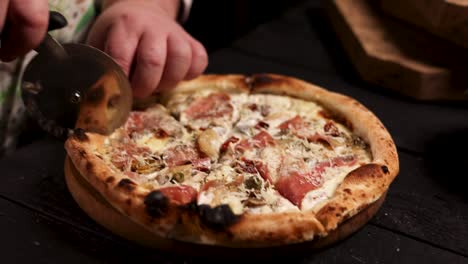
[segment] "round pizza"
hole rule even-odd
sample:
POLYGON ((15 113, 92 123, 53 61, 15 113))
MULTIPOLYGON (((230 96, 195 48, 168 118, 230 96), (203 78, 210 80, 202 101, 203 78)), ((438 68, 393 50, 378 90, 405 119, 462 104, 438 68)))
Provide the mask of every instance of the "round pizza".
MULTIPOLYGON (((265 247, 287 245, 326 239, 354 218, 381 200, 399 171, 397 151, 391 136, 380 120, 363 105, 350 97, 332 92, 296 78, 275 74, 239 75, 211 75, 207 74, 190 81, 183 81, 171 90, 133 109, 125 125, 109 135, 86 133, 79 129, 65 143, 69 159, 67 167, 73 169, 77 178, 67 177, 68 186, 81 207, 100 223, 114 231, 137 240, 163 239, 201 245, 211 245, 233 248, 265 247)), ((369 219, 369 214, 361 222, 369 219)))

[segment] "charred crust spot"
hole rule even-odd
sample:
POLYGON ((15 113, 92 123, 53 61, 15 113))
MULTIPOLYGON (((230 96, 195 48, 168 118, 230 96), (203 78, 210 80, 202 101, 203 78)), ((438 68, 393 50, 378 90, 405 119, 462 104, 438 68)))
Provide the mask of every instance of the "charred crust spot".
POLYGON ((384 174, 388 174, 389 172, 389 170, 387 166, 383 165, 382 167, 381 165, 381 168, 384 174))
POLYGON ((269 84, 275 81, 271 76, 263 74, 253 75, 253 83, 258 84, 269 84))
POLYGON ((86 97, 86 103, 88 103, 94 105, 99 104, 104 98, 104 87, 102 86, 97 86, 97 87, 89 91, 89 92, 86 97))
POLYGON ((161 191, 157 190, 156 191, 152 191, 146 196, 144 200, 144 204, 146 205, 146 211, 149 216, 156 218, 156 217, 160 217, 166 213, 169 205, 169 200, 161 191))
POLYGON ((105 181, 107 183, 111 183, 115 181, 115 178, 113 176, 109 176, 105 181))
POLYGON ((351 195, 352 193, 351 189, 347 188, 346 187, 343 191, 348 194, 351 195))
POLYGON ((129 179, 121 179, 117 186, 119 188, 121 188, 127 191, 131 191, 135 189, 136 185, 136 183, 135 183, 129 179))
POLYGON ((215 207, 211 207, 208 205, 198 205, 198 212, 201 218, 203 224, 212 229, 221 231, 234 224, 238 222, 241 216, 234 214, 230 207, 226 204, 222 204, 215 207))
POLYGON ((247 85, 250 89, 254 89, 260 86, 262 86, 278 82, 278 80, 267 74, 253 74, 255 75, 248 76, 245 80, 245 81, 247 85))
POLYGON ((75 128, 73 132, 73 136, 78 140, 84 142, 82 141, 87 141, 89 139, 84 130, 85 129, 79 128, 75 128))
POLYGON ((197 202, 198 201, 194 200, 192 201, 182 207, 188 211, 192 212, 196 212, 198 211, 198 207, 197 202))
POLYGON ((329 206, 325 209, 329 212, 331 212, 335 211, 336 208, 332 206, 329 206))

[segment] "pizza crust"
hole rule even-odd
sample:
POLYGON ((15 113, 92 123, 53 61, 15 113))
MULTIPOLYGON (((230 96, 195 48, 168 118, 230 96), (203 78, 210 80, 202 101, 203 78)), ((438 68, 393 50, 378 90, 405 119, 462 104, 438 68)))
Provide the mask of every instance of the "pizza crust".
POLYGON ((95 150, 102 147, 104 136, 86 133, 77 133, 66 141, 65 147, 74 165, 85 180, 121 214, 157 236, 191 243, 239 248, 264 247, 293 244, 308 241, 312 241, 318 237, 326 237, 342 223, 382 197, 398 172, 399 165, 395 146, 388 132, 379 120, 361 104, 346 96, 334 93, 297 79, 285 76, 268 74, 260 74, 247 77, 240 75, 204 75, 194 80, 181 82, 175 89, 161 96, 159 102, 163 102, 176 93, 183 92, 191 92, 208 87, 213 90, 261 93, 286 94, 295 97, 315 101, 331 111, 335 117, 346 121, 352 125, 351 130, 369 143, 373 157, 372 164, 356 169, 346 177, 333 196, 318 212, 279 213, 256 215, 244 214, 227 226, 217 229, 205 224, 196 205, 184 206, 169 205, 164 215, 157 217, 149 215, 145 199, 151 191, 135 183, 120 172, 114 171, 95 155, 95 150))
POLYGON ((336 229, 332 231, 325 237, 315 239, 309 242, 278 247, 273 250, 269 247, 263 248, 233 248, 186 243, 171 239, 167 239, 156 235, 139 225, 120 213, 101 196, 80 174, 74 166, 68 156, 65 161, 65 178, 67 186, 74 199, 85 213, 89 215, 92 219, 111 232, 123 238, 149 248, 156 248, 160 250, 165 250, 174 253, 179 253, 197 256, 209 256, 215 258, 221 257, 226 258, 262 257, 276 255, 290 255, 295 252, 317 250, 324 248, 344 239, 361 228, 370 218, 372 218, 381 206, 385 199, 385 194, 375 202, 364 209, 357 214, 346 221, 336 229))

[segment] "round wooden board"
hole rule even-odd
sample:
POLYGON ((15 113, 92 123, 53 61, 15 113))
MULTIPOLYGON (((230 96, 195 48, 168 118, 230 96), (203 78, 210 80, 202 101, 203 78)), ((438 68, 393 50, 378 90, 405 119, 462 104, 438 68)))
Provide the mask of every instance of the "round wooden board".
POLYGON ((64 170, 66 183, 68 188, 74 199, 84 212, 95 221, 108 230, 119 236, 147 247, 168 252, 196 256, 202 256, 226 258, 233 258, 245 256, 254 257, 269 257, 286 254, 290 255, 293 251, 308 252, 315 251, 332 245, 348 237, 359 229, 369 221, 375 214, 381 206, 385 199, 386 193, 378 200, 356 215, 342 223, 336 230, 330 232, 328 236, 308 242, 297 244, 276 247, 260 248, 231 248, 182 242, 160 237, 151 233, 143 227, 129 219, 118 211, 101 196, 81 175, 67 156, 65 162, 64 170))

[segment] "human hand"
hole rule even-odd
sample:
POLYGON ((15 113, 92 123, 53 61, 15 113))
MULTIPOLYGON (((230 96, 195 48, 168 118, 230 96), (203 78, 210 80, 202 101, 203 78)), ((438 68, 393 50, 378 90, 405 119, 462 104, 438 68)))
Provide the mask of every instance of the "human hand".
POLYGON ((11 61, 18 57, 23 55, 38 46, 43 39, 47 31, 49 16, 48 0, 0 0, 0 32, 2 32, 0 39, 0 60, 5 61, 11 61), (6 33, 5 31, 5 25, 9 25, 6 33))
POLYGON ((201 74, 206 68, 208 61, 207 54, 204 47, 187 33, 175 20, 178 8, 178 0, 118 0, 103 11, 91 30, 87 40, 89 44, 102 50, 111 56, 120 65, 130 78, 135 97, 142 98, 146 97, 157 91, 163 91, 172 87, 182 79, 191 79, 201 74))

